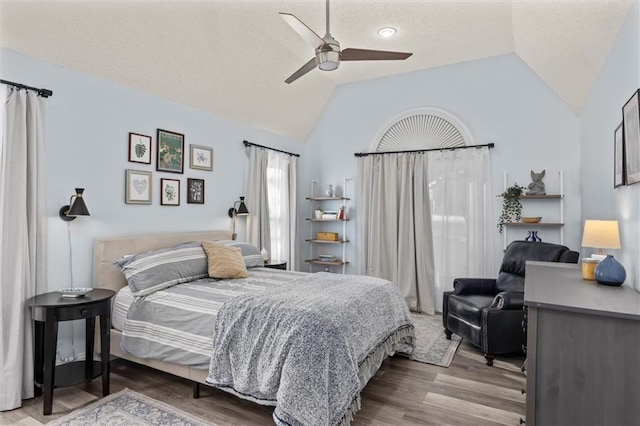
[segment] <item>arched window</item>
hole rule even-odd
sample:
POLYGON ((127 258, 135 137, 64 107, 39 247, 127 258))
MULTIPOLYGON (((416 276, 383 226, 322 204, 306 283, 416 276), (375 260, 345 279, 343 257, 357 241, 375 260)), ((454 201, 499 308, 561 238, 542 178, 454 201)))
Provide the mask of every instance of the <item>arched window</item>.
POLYGON ((373 150, 377 152, 418 150, 425 149, 451 148, 474 144, 469 131, 462 121, 453 115, 441 109, 426 107, 409 111, 394 119, 382 134, 373 150))

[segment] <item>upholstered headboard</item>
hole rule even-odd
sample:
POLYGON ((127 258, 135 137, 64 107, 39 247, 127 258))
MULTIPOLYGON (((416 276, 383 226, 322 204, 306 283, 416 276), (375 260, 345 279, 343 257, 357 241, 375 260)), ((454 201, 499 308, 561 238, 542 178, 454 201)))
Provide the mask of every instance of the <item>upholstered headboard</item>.
POLYGON ((111 289, 117 291, 128 284, 123 274, 112 262, 124 256, 157 249, 169 247, 182 242, 206 240, 212 241, 221 240, 231 240, 231 231, 203 231, 201 232, 169 233, 164 234, 136 235, 95 239, 94 245, 93 287, 111 289))

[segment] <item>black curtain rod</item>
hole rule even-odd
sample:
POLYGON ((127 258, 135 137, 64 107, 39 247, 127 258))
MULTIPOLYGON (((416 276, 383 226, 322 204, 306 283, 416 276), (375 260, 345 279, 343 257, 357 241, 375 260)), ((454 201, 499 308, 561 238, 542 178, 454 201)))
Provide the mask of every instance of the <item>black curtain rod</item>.
POLYGON ((441 151, 462 149, 473 148, 477 148, 488 147, 489 149, 494 148, 495 144, 493 143, 489 143, 487 144, 479 145, 463 146, 448 148, 438 148, 418 150, 396 151, 387 151, 364 153, 355 153, 354 155, 357 157, 364 157, 372 155, 392 154, 413 153, 418 153, 436 151, 441 151))
POLYGON ((253 146, 270 150, 286 154, 291 156, 300 157, 300 155, 298 154, 292 153, 285 151, 265 146, 249 142, 249 141, 244 140, 243 142, 246 148, 247 147, 253 146))
POLYGON ((53 92, 51 90, 42 88, 38 88, 25 85, 18 83, 0 79, 0 83, 12 86, 20 89, 24 89, 36 91, 38 95, 44 98, 48 98, 48 97, 53 95, 53 92))

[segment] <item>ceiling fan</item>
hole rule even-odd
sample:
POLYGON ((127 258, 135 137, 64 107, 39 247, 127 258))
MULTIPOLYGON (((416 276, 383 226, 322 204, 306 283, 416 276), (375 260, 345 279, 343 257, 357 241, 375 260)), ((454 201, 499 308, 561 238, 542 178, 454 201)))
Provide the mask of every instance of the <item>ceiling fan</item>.
POLYGON ((405 60, 413 54, 411 53, 374 50, 347 48, 341 51, 340 44, 330 33, 330 25, 329 0, 326 0, 326 33, 323 38, 317 34, 295 16, 291 14, 281 12, 279 13, 286 22, 306 41, 315 48, 315 57, 310 60, 288 78, 284 81, 288 84, 293 82, 315 68, 325 71, 329 71, 337 69, 342 61, 388 60, 405 60))

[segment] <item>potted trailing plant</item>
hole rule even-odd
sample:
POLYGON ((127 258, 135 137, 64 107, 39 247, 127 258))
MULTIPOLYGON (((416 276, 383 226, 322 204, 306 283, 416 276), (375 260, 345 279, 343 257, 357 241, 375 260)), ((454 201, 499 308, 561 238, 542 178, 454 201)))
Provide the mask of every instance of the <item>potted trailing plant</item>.
POLYGON ((504 224, 510 222, 516 222, 521 219, 522 207, 520 200, 521 197, 525 188, 515 183, 515 184, 505 189, 505 191, 497 196, 503 198, 502 212, 497 225, 501 234, 504 228, 504 224))

